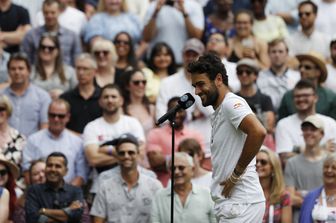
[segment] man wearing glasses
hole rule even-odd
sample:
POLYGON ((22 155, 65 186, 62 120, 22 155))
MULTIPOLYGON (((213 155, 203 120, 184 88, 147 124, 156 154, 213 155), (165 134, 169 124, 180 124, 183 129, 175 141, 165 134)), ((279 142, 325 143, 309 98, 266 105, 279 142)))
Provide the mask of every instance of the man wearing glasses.
POLYGON ((161 182, 138 171, 138 165, 137 160, 139 157, 139 143, 137 138, 133 135, 129 133, 125 133, 110 143, 115 146, 116 156, 120 167, 120 171, 116 173, 108 179, 103 180, 100 184, 92 206, 90 214, 95 217, 93 223, 115 222, 124 223, 135 222, 144 223, 150 221, 150 214, 152 203, 155 192, 162 188, 161 182))
POLYGON ((64 99, 55 99, 50 105, 48 111, 48 120, 49 122, 48 129, 43 129, 28 137, 26 146, 23 153, 23 169, 28 176, 27 172, 31 161, 46 157, 53 152, 63 152, 69 161, 67 173, 64 178, 66 182, 76 186, 82 186, 85 182, 87 177, 88 169, 84 154, 83 148, 82 139, 65 128, 70 118, 70 106, 64 99))

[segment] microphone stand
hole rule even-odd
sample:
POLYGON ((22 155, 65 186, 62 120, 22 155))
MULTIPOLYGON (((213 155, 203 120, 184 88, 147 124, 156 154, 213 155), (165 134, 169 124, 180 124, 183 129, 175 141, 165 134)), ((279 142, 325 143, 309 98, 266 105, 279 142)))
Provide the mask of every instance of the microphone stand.
POLYGON ((175 154, 174 156, 175 150, 175 129, 176 125, 175 120, 176 111, 173 116, 170 118, 169 119, 172 130, 172 143, 171 164, 171 221, 169 222, 173 223, 174 221, 174 171, 174 160, 175 154))

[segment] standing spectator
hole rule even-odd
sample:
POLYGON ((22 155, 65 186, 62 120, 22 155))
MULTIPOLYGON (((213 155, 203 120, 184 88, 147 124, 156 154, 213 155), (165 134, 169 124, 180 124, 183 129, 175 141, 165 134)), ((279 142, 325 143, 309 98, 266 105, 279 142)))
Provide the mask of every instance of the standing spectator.
POLYGON ((64 62, 70 65, 74 65, 75 56, 81 53, 81 45, 79 37, 72 31, 65 28, 59 24, 58 19, 60 12, 60 2, 57 0, 44 0, 42 7, 43 14, 45 21, 45 25, 39 26, 35 28, 30 30, 24 37, 21 46, 23 51, 27 53, 29 57, 31 63, 34 64, 36 60, 35 56, 38 52, 38 48, 40 40, 44 33, 49 33, 58 37, 60 43, 60 47, 62 51, 63 59, 64 62))
MULTIPOLYGON (((208 189, 196 185, 191 182, 194 169, 194 165, 191 157, 187 153, 181 152, 175 153, 174 168, 174 172, 170 174, 174 176, 175 180, 173 185, 174 191, 173 195, 171 193, 171 188, 169 187, 158 191, 153 200, 151 217, 152 223, 167 223, 171 222, 170 217, 170 205, 171 197, 174 196, 174 213, 175 211, 173 222, 183 222, 206 223, 213 223, 217 222, 214 213, 214 204, 212 200, 208 189)), ((171 169, 172 162, 170 161, 167 168, 171 169)))
POLYGON ((83 33, 84 41, 92 46, 95 40, 102 38, 109 40, 114 40, 117 33, 124 31, 130 34, 130 35, 137 43, 141 37, 142 28, 142 24, 139 18, 134 14, 127 11, 126 0, 115 1, 103 0, 99 0, 97 12, 89 21, 86 26, 83 33), (112 26, 109 24, 115 24, 112 26))
POLYGON ((54 99, 58 98, 60 94, 61 94, 65 91, 73 89, 77 83, 74 69, 68 65, 63 62, 62 56, 62 52, 59 41, 57 36, 46 34, 41 37, 39 43, 37 55, 37 59, 35 65, 32 70, 31 75, 31 79, 34 84, 40 87, 49 92, 50 96, 54 99))
POLYGON ((317 187, 321 186, 322 182, 323 175, 322 170, 324 160, 326 156, 326 151, 320 146, 320 142, 323 136, 324 132, 324 125, 321 119, 315 115, 311 115, 313 116, 309 116, 302 122, 301 127, 305 143, 305 147, 303 153, 293 157, 288 160, 286 164, 285 171, 285 180, 287 189, 290 193, 293 207, 293 222, 298 222, 299 215, 301 206, 304 198, 309 190, 311 190, 317 187))
POLYGON ((36 184, 29 187, 27 193, 27 198, 25 203, 26 219, 26 223, 46 222, 50 221, 67 222, 80 222, 83 211, 83 195, 81 189, 72 185, 65 183, 63 178, 66 174, 68 161, 64 154, 58 152, 54 152, 47 156, 45 173, 46 177, 46 182, 42 184, 36 184))
POLYGON ((12 4, 12 0, 1 0, 0 3, 0 41, 5 45, 4 50, 10 53, 14 53, 19 51, 19 47, 22 40, 27 31, 31 28, 29 15, 27 9, 13 3, 12 4))
POLYGON ((70 117, 70 105, 62 99, 56 99, 51 102, 48 111, 48 123, 49 121, 48 129, 41 130, 29 136, 27 140, 27 145, 23 152, 23 170, 26 176, 31 161, 47 157, 47 156, 53 152, 62 152, 67 158, 69 162, 66 174, 64 178, 67 183, 80 187, 85 183, 88 173, 87 165, 84 154, 82 139, 65 128, 66 125, 70 117))
POLYGON ((175 74, 177 70, 174 54, 171 47, 167 43, 163 42, 157 42, 153 47, 150 54, 148 62, 148 67, 153 71, 146 74, 147 83, 146 90, 146 94, 151 102, 151 103, 155 104, 157 96, 159 92, 160 84, 162 79, 171 75, 175 74))
POLYGON ((105 85, 115 83, 116 73, 116 67, 115 67, 118 57, 115 47, 111 41, 103 39, 98 39, 93 43, 92 48, 92 53, 94 56, 96 60, 97 66, 97 73, 95 77, 95 84, 99 86, 100 87, 104 87, 105 85))
POLYGON ((266 200, 266 210, 263 219, 263 223, 280 223, 284 222, 288 223, 292 222, 292 210, 290 197, 289 193, 285 189, 285 184, 280 160, 276 153, 273 152, 266 147, 262 147, 256 156, 256 166, 259 177, 260 182, 263 189, 266 200))
POLYGON ((253 15, 251 11, 242 10, 235 13, 234 20, 234 26, 236 31, 236 35, 233 38, 229 39, 230 51, 227 53, 228 57, 228 61, 233 62, 237 62, 241 59, 244 58, 257 59, 261 67, 265 68, 269 67, 269 59, 267 55, 267 44, 265 41, 258 38, 252 33, 253 21, 253 15))
POLYGON ((331 90, 335 93, 336 93, 336 38, 333 38, 330 43, 329 47, 330 51, 330 59, 331 59, 330 63, 326 65, 327 67, 328 72, 328 76, 324 84, 325 87, 331 90))
POLYGON ((98 101, 101 90, 95 83, 95 79, 97 70, 97 64, 95 60, 91 55, 87 53, 83 53, 78 56, 75 63, 76 72, 78 84, 76 88, 72 90, 66 92, 59 97, 65 99, 68 103, 72 105, 70 109, 70 119, 66 126, 69 129, 79 134, 83 132, 84 128, 88 123, 101 116, 102 112, 99 106, 98 101))
POLYGON ((0 187, 0 208, 1 206, 0 213, 0 223, 7 223, 8 218, 9 214, 9 200, 10 198, 8 190, 6 188, 0 187))
POLYGON ((283 39, 275 39, 268 44, 268 54, 271 63, 270 67, 266 69, 259 72, 259 76, 257 80, 257 85, 261 92, 270 96, 271 97, 275 112, 277 112, 280 105, 281 100, 284 94, 289 90, 293 89, 294 86, 300 78, 300 73, 288 67, 288 47, 286 43, 283 39))
POLYGON ((21 133, 27 137, 31 134, 43 128, 47 128, 47 110, 51 99, 48 93, 42 89, 36 86, 30 82, 30 76, 31 68, 29 63, 28 58, 25 54, 21 53, 16 53, 11 56, 8 62, 7 66, 11 82, 10 86, 4 89, 2 93, 8 97, 12 103, 13 107, 13 111, 9 121, 9 124, 16 129, 21 133))
POLYGON ((129 11, 135 14, 139 17, 141 21, 143 21, 145 16, 146 12, 151 0, 126 0, 126 3, 129 11))
POLYGON ((155 0, 150 3, 144 22, 145 26, 143 32, 143 40, 150 43, 149 51, 157 42, 165 42, 172 47, 177 64, 182 64, 182 60, 181 53, 185 43, 189 39, 194 38, 201 39, 204 28, 204 16, 200 4, 192 0, 177 1, 155 0))
POLYGON ((137 166, 137 160, 139 157, 139 144, 137 138, 130 134, 124 134, 115 140, 115 150, 120 169, 115 175, 111 176, 111 178, 103 180, 99 186, 98 192, 93 203, 90 214, 94 216, 94 223, 113 222, 125 223, 136 222, 150 222, 150 212, 153 198, 157 191, 162 188, 162 186, 159 181, 138 171, 137 166))
POLYGON ((290 35, 286 40, 288 44, 289 52, 290 56, 294 56, 298 54, 305 54, 314 51, 322 54, 325 58, 329 58, 328 44, 326 44, 330 42, 330 37, 325 33, 320 32, 316 29, 316 25, 315 23, 318 11, 317 5, 312 1, 306 0, 308 1, 302 1, 298 6, 298 11, 300 26, 301 29, 290 35))

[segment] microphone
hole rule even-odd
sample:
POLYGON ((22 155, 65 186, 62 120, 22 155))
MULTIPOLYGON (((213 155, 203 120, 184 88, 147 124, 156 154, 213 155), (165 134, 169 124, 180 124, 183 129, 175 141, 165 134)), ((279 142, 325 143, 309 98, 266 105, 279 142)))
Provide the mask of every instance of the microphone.
POLYGON ((160 118, 158 120, 155 124, 158 125, 162 124, 164 122, 174 116, 179 109, 184 109, 184 110, 190 107, 194 104, 195 100, 193 96, 189 93, 186 93, 179 98, 178 103, 176 106, 171 109, 165 114, 160 118))

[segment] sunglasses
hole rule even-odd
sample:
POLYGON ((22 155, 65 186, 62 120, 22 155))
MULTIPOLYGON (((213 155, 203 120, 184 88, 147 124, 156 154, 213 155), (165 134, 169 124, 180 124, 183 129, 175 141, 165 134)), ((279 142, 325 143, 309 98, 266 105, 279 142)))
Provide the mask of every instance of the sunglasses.
POLYGON ((124 45, 129 45, 130 43, 130 41, 119 40, 115 40, 114 43, 114 44, 119 45, 123 44, 124 45))
POLYGON ((0 176, 4 176, 8 174, 8 170, 7 169, 3 169, 1 170, 0 171, 0 176))
POLYGON ((309 93, 305 94, 296 94, 295 93, 294 98, 298 99, 296 98, 306 98, 314 95, 316 95, 312 93, 309 93))
POLYGON ((133 156, 137 153, 134 151, 119 151, 117 152, 119 156, 125 156, 126 154, 126 152, 129 156, 133 156))
POLYGON ((145 80, 136 80, 132 81, 133 84, 137 86, 141 85, 139 84, 146 85, 147 81, 145 80))
POLYGON ((257 159, 256 162, 256 164, 260 163, 263 167, 264 166, 268 164, 268 161, 263 159, 257 159))
POLYGON ((100 50, 98 51, 94 51, 94 55, 97 57, 99 57, 101 55, 106 56, 111 52, 107 50, 100 50))
POLYGON ((311 70, 316 68, 316 66, 303 65, 299 65, 299 69, 305 68, 303 69, 307 70, 311 70))
POLYGON ((52 113, 48 113, 48 114, 50 118, 54 118, 58 117, 60 119, 64 119, 66 116, 66 114, 60 114, 52 113))
POLYGON ((252 70, 244 69, 238 69, 237 71, 237 75, 242 76, 244 73, 248 75, 249 76, 253 74, 254 72, 252 70))
POLYGON ((47 51, 51 52, 55 50, 56 48, 56 46, 53 46, 41 45, 40 48, 42 51, 47 51))
POLYGON ((304 16, 308 17, 309 16, 313 13, 311 12, 299 12, 298 14, 300 18, 304 16))
POLYGON ((0 107, 0 112, 3 112, 7 110, 6 107, 0 107))

